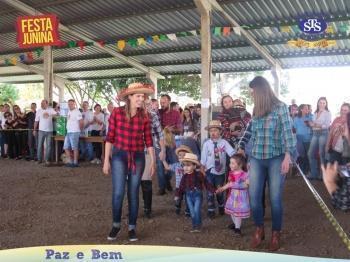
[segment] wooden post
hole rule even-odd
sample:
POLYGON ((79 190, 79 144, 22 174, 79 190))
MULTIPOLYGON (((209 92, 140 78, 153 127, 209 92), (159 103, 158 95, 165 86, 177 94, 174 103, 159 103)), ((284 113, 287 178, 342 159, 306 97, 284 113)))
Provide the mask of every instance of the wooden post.
POLYGON ((201 14, 201 94, 202 98, 201 105, 201 145, 208 136, 208 131, 204 129, 208 126, 211 117, 211 86, 212 82, 211 49, 211 33, 210 29, 211 15, 211 3, 207 0, 194 0, 195 3, 201 14))
POLYGON ((146 76, 149 80, 150 79, 154 86, 155 90, 155 92, 153 96, 151 97, 157 99, 157 94, 158 90, 157 83, 158 79, 157 75, 152 72, 150 72, 146 74, 146 76))
POLYGON ((45 46, 44 49, 44 97, 47 101, 48 99, 49 104, 52 105, 53 87, 53 61, 52 50, 51 46, 45 46))
POLYGON ((274 91, 276 96, 279 97, 280 95, 280 90, 281 74, 281 68, 278 66, 274 66, 271 70, 272 76, 273 74, 274 82, 274 91))

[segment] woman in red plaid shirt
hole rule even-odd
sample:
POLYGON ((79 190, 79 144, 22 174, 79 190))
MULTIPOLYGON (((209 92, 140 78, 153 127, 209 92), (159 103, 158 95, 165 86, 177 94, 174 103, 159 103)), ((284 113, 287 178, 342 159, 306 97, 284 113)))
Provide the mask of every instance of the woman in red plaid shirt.
POLYGON ((155 172, 155 157, 151 132, 151 121, 147 111, 143 108, 145 96, 153 93, 154 89, 152 85, 137 83, 129 85, 129 86, 118 94, 118 99, 125 102, 125 106, 118 107, 114 109, 109 119, 109 129, 106 138, 106 148, 103 169, 103 173, 107 175, 112 172, 112 200, 113 222, 112 229, 107 240, 115 240, 120 230, 122 209, 125 190, 125 184, 127 184, 128 200, 129 241, 138 241, 135 231, 139 205, 139 190, 141 179, 145 166, 145 156, 144 149, 146 147, 151 158, 150 172, 152 176, 155 172))

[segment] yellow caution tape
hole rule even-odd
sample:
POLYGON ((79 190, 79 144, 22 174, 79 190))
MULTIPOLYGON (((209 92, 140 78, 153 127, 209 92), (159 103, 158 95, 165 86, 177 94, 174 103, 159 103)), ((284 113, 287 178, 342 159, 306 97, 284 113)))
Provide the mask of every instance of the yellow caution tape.
POLYGON ((341 239, 346 246, 349 251, 350 251, 350 240, 348 236, 341 226, 325 203, 316 190, 307 178, 300 168, 298 164, 294 163, 298 169, 304 180, 309 188, 313 194, 316 200, 325 214, 327 218, 331 224, 335 229, 341 239))

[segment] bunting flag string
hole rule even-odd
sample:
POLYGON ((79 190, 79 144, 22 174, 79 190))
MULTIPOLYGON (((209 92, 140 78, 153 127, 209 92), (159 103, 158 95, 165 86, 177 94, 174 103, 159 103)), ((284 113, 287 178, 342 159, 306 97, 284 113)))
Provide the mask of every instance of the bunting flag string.
MULTIPOLYGON (((177 41, 183 37, 191 37, 200 35, 200 30, 192 30, 190 31, 186 31, 168 34, 147 35, 136 38, 113 40, 96 40, 97 45, 103 47, 107 44, 115 45, 117 50, 121 52, 125 50, 126 47, 136 48, 139 46, 165 41, 177 41)), ((14 65, 18 63, 30 62, 34 60, 34 53, 37 60, 42 56, 43 48, 41 47, 35 49, 32 51, 23 53, 15 56, 7 57, 0 59, 0 64, 10 65, 14 65)), ((299 47, 306 47, 310 48, 321 47, 335 46, 335 41, 332 41, 324 39, 317 41, 310 41, 304 40, 300 39, 288 41, 288 46, 299 47)), ((216 27, 212 28, 212 36, 217 37, 222 36, 226 37, 232 34, 239 36, 241 36, 241 29, 253 29, 253 27, 247 25, 243 25, 240 27, 216 27)), ((69 48, 79 48, 82 52, 88 46, 93 46, 95 42, 88 42, 80 40, 76 41, 72 40, 70 41, 61 41, 56 48, 64 47, 69 48)), ((333 34, 337 32, 349 35, 350 33, 350 25, 343 23, 336 27, 329 25, 326 30, 325 34, 333 34)), ((277 30, 282 33, 297 33, 301 32, 298 25, 294 24, 295 25, 284 25, 277 27, 277 30)), ((264 29, 266 33, 273 34, 274 32, 271 27, 265 26, 260 29, 264 29)))

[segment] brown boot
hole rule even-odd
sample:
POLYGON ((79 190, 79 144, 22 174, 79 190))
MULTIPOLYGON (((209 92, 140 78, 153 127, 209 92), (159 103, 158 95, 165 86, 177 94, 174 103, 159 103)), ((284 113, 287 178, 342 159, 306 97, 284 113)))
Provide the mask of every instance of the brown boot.
POLYGON ((262 240, 264 240, 265 239, 264 228, 263 226, 259 226, 258 228, 257 226, 253 236, 251 244, 251 248, 256 248, 261 244, 262 240))
POLYGON ((272 231, 272 235, 269 247, 269 251, 277 251, 280 247, 280 231, 272 231))

